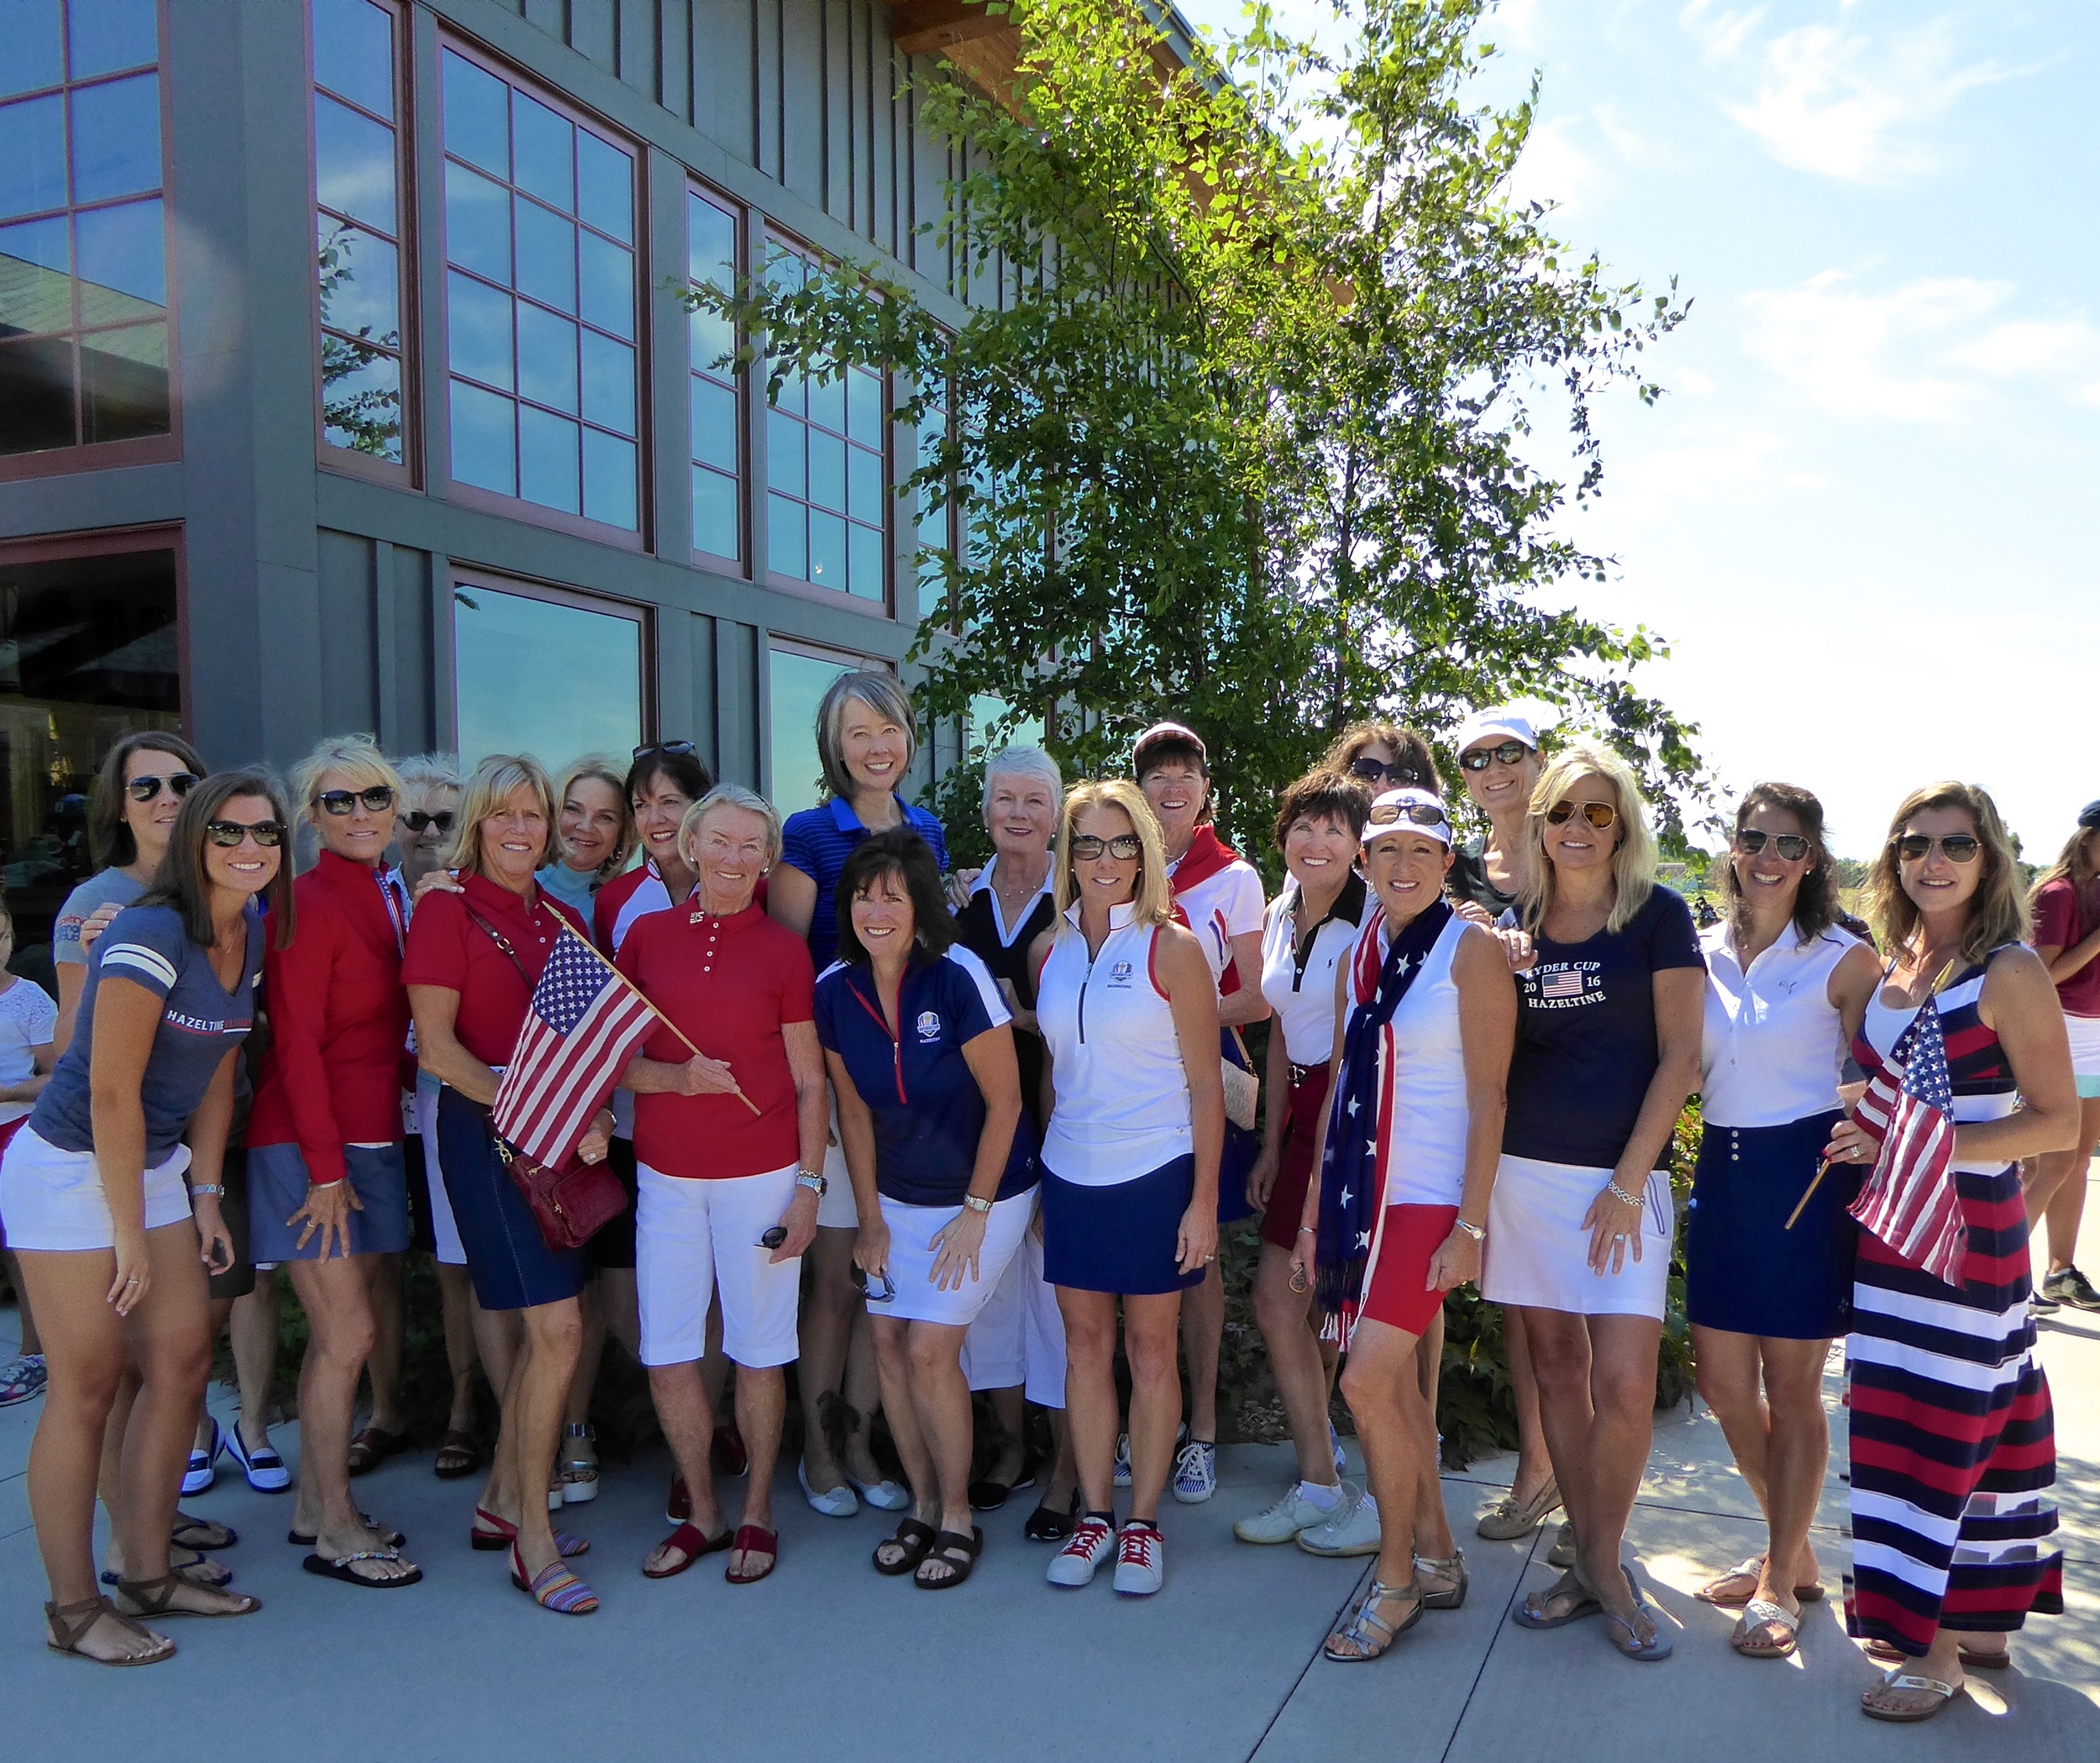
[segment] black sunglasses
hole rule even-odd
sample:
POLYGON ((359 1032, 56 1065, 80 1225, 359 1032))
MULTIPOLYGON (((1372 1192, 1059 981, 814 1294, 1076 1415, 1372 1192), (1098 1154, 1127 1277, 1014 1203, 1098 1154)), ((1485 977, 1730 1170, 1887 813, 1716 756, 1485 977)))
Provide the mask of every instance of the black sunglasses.
POLYGON ((1117 836, 1106 839, 1093 835, 1074 835, 1069 841, 1069 854, 1074 860, 1089 861, 1098 859, 1105 850, 1116 859, 1126 861, 1139 858, 1142 852, 1142 841, 1135 833, 1117 836))
POLYGON ((206 823, 207 834, 212 843, 223 848, 235 849, 251 834, 256 844, 262 848, 276 848, 281 845, 286 832, 284 823, 273 819, 251 823, 244 823, 213 818, 206 823))
POLYGON ((1397 786, 1415 785, 1424 782, 1419 771, 1414 767, 1396 763, 1391 764, 1369 757, 1360 757, 1350 763, 1349 773, 1353 777, 1368 781, 1373 781, 1383 779, 1397 786))
POLYGON ((1951 863, 1965 865, 1975 860, 1982 847, 1980 840, 1974 835, 1956 833, 1937 838, 1920 834, 1903 835, 1893 842, 1903 859, 1915 862, 1926 858, 1935 844, 1951 863))
POLYGON ((173 796, 178 800, 184 798, 200 780, 197 775, 186 772, 178 772, 164 777, 158 775, 144 775, 128 780, 125 789, 131 800, 140 804, 152 801, 159 795, 165 783, 173 796))
POLYGON ((390 785, 375 785, 360 791, 333 790, 322 792, 317 798, 318 802, 329 815, 339 817, 348 816, 360 804, 374 813, 381 812, 392 806, 395 800, 395 792, 390 785))
POLYGON ((766 1250, 775 1250, 781 1246, 787 1239, 788 1234, 787 1227, 784 1225, 775 1224, 763 1232, 758 1241, 758 1246, 766 1250))
POLYGON ((648 755, 659 754, 688 757, 695 755, 697 750, 696 744, 690 741, 678 741, 648 744, 636 747, 632 749, 632 758, 638 761, 648 755))
POLYGON ((1599 830, 1607 829, 1614 826, 1618 817, 1617 810, 1612 805, 1600 802, 1589 802, 1578 805, 1570 801, 1562 801, 1546 810, 1545 817, 1548 823, 1557 826, 1565 823, 1578 811, 1589 826, 1599 830))
POLYGON ((857 1262, 851 1265, 850 1274, 856 1288, 862 1292, 869 1303, 886 1303, 893 1301, 896 1294, 895 1287, 886 1272, 874 1277, 879 1283, 879 1289, 871 1287, 869 1276, 857 1262))
POLYGON ((412 809, 403 813, 401 818, 412 832, 420 833, 433 825, 440 832, 450 832, 455 816, 449 811, 433 812, 412 809))
POLYGON ((1809 856, 1812 848, 1810 842, 1806 837, 1796 834, 1769 834, 1760 829, 1739 829, 1735 835, 1735 845, 1745 854, 1756 855, 1764 850, 1769 840, 1782 859, 1790 862, 1800 862, 1809 856))
POLYGON ((1383 803, 1373 805, 1368 814, 1368 823, 1378 826, 1393 825, 1404 821, 1424 826, 1442 826, 1448 824, 1448 816, 1441 806, 1432 804, 1414 803, 1383 803))
POLYGON ((1491 760, 1514 766, 1520 763, 1532 750, 1520 741, 1509 738, 1491 748, 1484 747, 1473 748, 1460 756, 1459 763, 1464 770, 1476 773, 1486 769, 1491 760))

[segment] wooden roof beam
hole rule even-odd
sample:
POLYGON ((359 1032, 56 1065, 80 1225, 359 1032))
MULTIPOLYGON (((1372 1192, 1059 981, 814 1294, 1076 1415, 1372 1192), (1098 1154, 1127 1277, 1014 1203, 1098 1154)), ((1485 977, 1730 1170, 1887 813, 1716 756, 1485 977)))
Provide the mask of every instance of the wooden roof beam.
POLYGON ((897 48, 907 55, 937 53, 958 44, 1014 29, 1008 13, 990 14, 982 0, 892 0, 893 39, 897 48))

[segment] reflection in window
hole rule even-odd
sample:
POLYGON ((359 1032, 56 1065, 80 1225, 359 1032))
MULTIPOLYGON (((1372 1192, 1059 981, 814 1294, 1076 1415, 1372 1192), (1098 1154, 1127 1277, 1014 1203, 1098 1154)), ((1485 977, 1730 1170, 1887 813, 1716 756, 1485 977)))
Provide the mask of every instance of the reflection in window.
POLYGON ((312 0, 317 266, 321 325, 321 391, 324 436, 328 444, 398 464, 403 463, 403 386, 401 270, 402 199, 396 137, 396 51, 394 14, 372 0, 312 0))
POLYGON ((557 773, 570 758, 591 753, 624 756, 643 738, 643 629, 638 614, 588 608, 460 582, 453 592, 457 750, 469 768, 490 752, 531 753, 557 773))
POLYGON ((631 152, 448 48, 442 60, 453 477, 459 482, 630 530, 638 529, 635 160, 631 152))
MULTIPOLYGON (((735 370, 726 359, 737 348, 734 329, 715 313, 696 311, 690 317, 690 444, 693 505, 693 546, 696 551, 740 559, 739 483, 743 448, 741 407, 735 370)), ((738 272, 737 221, 732 212, 709 197, 688 191, 689 281, 695 286, 709 282, 725 289, 734 288, 738 272)))
MULTIPOLYGON (((769 412, 766 446, 768 477, 767 512, 769 566, 773 572, 880 602, 885 598, 886 502, 883 436, 886 413, 884 383, 880 374, 856 366, 824 385, 800 374, 790 375, 769 412)), ((802 257, 792 254, 776 258, 768 272, 790 289, 803 286, 813 269, 802 257)))
POLYGON ((0 12, 0 454, 15 454, 167 434, 171 430, 160 87, 155 0, 11 0, 0 12))
POLYGON ((816 737, 816 713, 824 694, 840 674, 864 664, 775 647, 769 651, 769 720, 771 800, 782 817, 814 805, 821 800, 821 768, 816 737))

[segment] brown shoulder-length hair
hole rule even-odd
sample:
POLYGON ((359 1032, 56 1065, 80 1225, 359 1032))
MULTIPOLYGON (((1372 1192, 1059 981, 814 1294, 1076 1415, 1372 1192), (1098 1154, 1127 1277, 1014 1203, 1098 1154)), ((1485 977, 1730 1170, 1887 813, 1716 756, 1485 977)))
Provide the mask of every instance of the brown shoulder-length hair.
POLYGON ((1347 825, 1352 837, 1360 837, 1368 821, 1372 795, 1362 781, 1349 774, 1321 767, 1310 771, 1288 784, 1281 794, 1273 830, 1273 842, 1279 852, 1284 848, 1289 827, 1300 818, 1331 818, 1347 825))
POLYGON ((1922 915, 1901 884, 1898 843, 1908 823, 1919 814, 1937 808, 1957 808, 1969 814, 1982 847, 1977 859, 1985 870, 1972 898, 1959 953, 1971 964, 1981 962, 1995 948, 2027 938, 2029 917, 2012 842, 1992 799, 1982 787, 1950 779, 1916 789, 1903 800, 1892 820, 1887 835, 1872 866, 1864 892, 1865 912, 1883 947, 1893 952, 1910 947, 1922 915))
MULTIPOLYGON (((1841 905, 1833 859, 1824 839, 1824 812, 1819 798, 1803 787, 1767 780, 1753 785, 1739 803, 1735 817, 1735 832, 1742 832, 1751 816, 1761 808, 1775 808, 1793 815, 1810 845, 1810 861, 1797 893, 1793 920, 1798 938, 1804 943, 1840 921, 1841 905)), ((1740 932, 1741 889, 1731 858, 1724 859, 1719 891, 1730 917, 1740 932)))
POLYGON ((105 753, 92 787, 87 817, 91 857, 98 868, 124 867, 138 860, 137 842, 125 817, 125 772, 129 757, 139 752, 165 752, 202 779, 209 769, 193 745, 172 732, 147 731, 124 736, 105 753))
POLYGON ((1417 732, 1384 721, 1369 720, 1351 724, 1335 737, 1320 763, 1320 769, 1348 774, 1349 767, 1373 744, 1384 744, 1392 749, 1400 770, 1414 772, 1414 784, 1441 796, 1444 789, 1428 739, 1417 732))
POLYGON ((168 848, 150 885, 138 904, 174 906, 181 915, 187 939, 201 947, 210 947, 215 936, 211 911, 211 884, 203 858, 207 826, 231 800, 249 796, 268 801, 273 816, 284 830, 278 849, 279 869, 262 893, 275 924, 274 946, 281 950, 290 947, 296 931, 290 819, 285 797, 273 778, 254 769, 211 774, 190 790, 171 828, 168 848))
POLYGON ((2092 849, 2100 841, 2100 827, 2078 826, 2055 862, 2037 876, 2027 895, 2030 909, 2043 887, 2057 881, 2068 882, 2082 898, 2100 868, 2092 859, 2092 849))

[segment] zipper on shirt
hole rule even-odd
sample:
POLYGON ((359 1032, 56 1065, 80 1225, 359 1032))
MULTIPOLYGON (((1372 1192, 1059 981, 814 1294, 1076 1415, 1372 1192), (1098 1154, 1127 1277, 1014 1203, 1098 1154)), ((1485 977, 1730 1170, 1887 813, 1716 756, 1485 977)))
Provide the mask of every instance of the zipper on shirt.
MULTIPOLYGON (((853 996, 892 1042, 895 1080, 900 1104, 909 1104, 901 1073, 900 1036, 891 1031, 887 1021, 878 1007, 869 1003, 865 997, 848 984, 853 996)), ((898 1007, 901 1021, 901 991, 900 988, 898 1007)))

